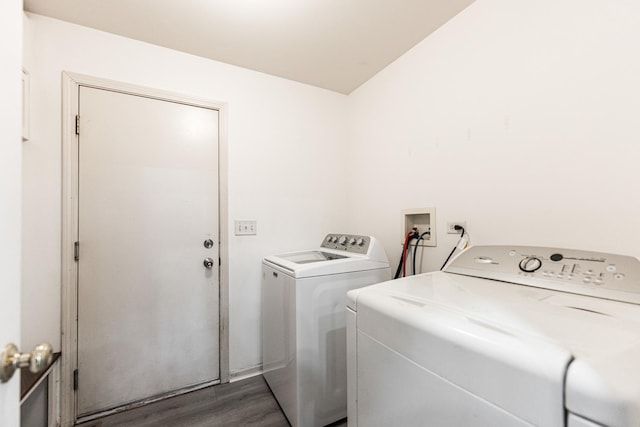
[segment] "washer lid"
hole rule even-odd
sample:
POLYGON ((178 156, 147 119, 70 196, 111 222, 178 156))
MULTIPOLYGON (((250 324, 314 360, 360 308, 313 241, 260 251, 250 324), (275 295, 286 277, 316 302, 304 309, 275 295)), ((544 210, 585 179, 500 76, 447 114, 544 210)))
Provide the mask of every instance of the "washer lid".
POLYGON ((347 258, 345 255, 326 252, 324 251, 309 251, 305 252, 299 252, 288 254, 279 255, 278 257, 284 260, 300 265, 333 260, 347 258))
POLYGON ((566 406, 569 411, 603 425, 612 426, 636 426, 640 424, 640 343, 636 342, 629 343, 629 347, 607 357, 588 357, 575 360, 569 367, 566 382, 566 406))
MULTIPOLYGON (((504 324, 470 311, 459 309, 454 305, 442 304, 446 299, 460 297, 464 304, 481 306, 490 296, 474 301, 481 293, 465 292, 472 289, 454 288, 455 284, 448 281, 445 273, 417 276, 365 288, 356 293, 358 336, 367 336, 421 368, 435 381, 444 381, 522 420, 531 425, 554 427, 564 424, 565 411, 562 404, 564 389, 564 375, 572 354, 561 345, 512 329, 508 323, 504 324)), ((499 302, 486 307, 488 314, 501 308, 499 302)), ((506 318, 513 313, 502 313, 506 318)), ((477 282, 486 280, 473 279, 477 282)))
POLYGON ((349 292, 350 306, 356 309, 358 330, 445 379, 536 425, 564 425, 564 395, 570 411, 606 425, 640 425, 640 381, 640 309, 638 305, 449 273, 436 272, 388 282, 349 292), (623 418, 634 422, 617 423, 623 418))
POLYGON ((342 251, 323 249, 317 250, 303 251, 265 257, 263 262, 272 266, 287 274, 296 278, 314 277, 324 275, 338 274, 385 268, 389 267, 388 263, 379 262, 371 260, 368 256, 342 251))
POLYGON ((372 236, 367 236, 343 234, 327 234, 320 248, 264 257, 263 262, 295 278, 302 278, 389 268, 387 256, 381 244, 372 236))

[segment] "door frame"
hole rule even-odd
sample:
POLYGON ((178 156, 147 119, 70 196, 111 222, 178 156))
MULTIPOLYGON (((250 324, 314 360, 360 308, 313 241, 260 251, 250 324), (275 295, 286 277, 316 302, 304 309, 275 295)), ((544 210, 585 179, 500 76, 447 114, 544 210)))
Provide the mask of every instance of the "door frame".
POLYGON ((220 383, 229 383, 229 344, 228 327, 229 311, 228 306, 229 272, 228 251, 228 163, 227 104, 223 102, 211 101, 162 90, 64 71, 62 75, 62 175, 61 294, 61 385, 60 389, 61 419, 61 426, 72 426, 76 420, 76 394, 73 388, 73 372, 78 367, 77 352, 77 317, 78 313, 77 264, 74 258, 74 242, 78 241, 78 135, 76 135, 76 116, 79 112, 79 90, 81 86, 112 91, 121 93, 213 109, 219 112, 218 165, 219 253, 220 258, 219 277, 219 347, 220 383))

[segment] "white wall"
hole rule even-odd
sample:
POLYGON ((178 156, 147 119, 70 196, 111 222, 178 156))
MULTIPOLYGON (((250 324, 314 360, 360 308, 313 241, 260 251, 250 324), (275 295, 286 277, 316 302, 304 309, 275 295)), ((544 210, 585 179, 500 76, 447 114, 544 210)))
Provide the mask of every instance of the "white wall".
POLYGON ((195 97, 227 102, 229 109, 229 168, 230 270, 230 368, 232 373, 261 364, 260 266, 262 257, 269 254, 316 245, 326 232, 339 230, 346 219, 346 212, 335 207, 346 204, 346 196, 341 189, 346 138, 345 96, 297 83, 36 15, 29 14, 26 26, 32 81, 32 139, 24 148, 23 280, 25 303, 23 339, 27 346, 46 337, 60 350, 60 314, 61 152, 61 74, 64 70, 181 93, 195 97), (254 237, 234 237, 232 231, 233 219, 257 219, 258 235, 254 237))
MULTIPOLYGON (((20 346, 20 217, 21 213, 20 194, 21 124, 22 28, 22 2, 17 0, 0 1, 0 37, 3 41, 1 50, 2 62, 0 70, 0 155, 0 286, 2 306, 0 310, 0 353, 4 350, 5 345, 12 342, 20 346)), ((19 407, 18 400, 20 380, 18 374, 6 384, 0 384, 0 426, 19 426, 19 407)))
POLYGON ((38 16, 28 15, 27 38, 32 65, 32 139, 24 148, 24 297, 29 300, 23 338, 27 347, 44 337, 59 345, 60 207, 60 73, 67 70, 229 102, 229 219, 258 219, 258 237, 231 238, 231 371, 237 371, 260 364, 260 257, 269 253, 315 245, 323 232, 343 230, 380 237, 394 263, 398 260, 401 239, 400 212, 406 208, 436 206, 438 247, 425 250, 424 270, 438 269, 456 239, 444 232, 446 221, 466 220, 473 244, 528 244, 591 249, 640 256, 640 198, 635 195, 640 172, 636 166, 639 157, 640 65, 640 3, 629 1, 578 0, 523 2, 507 0, 479 0, 348 97, 261 74, 38 16), (341 185, 348 172, 348 186, 341 185))
POLYGON ((457 238, 444 232, 447 221, 466 220, 473 244, 524 244, 581 248, 640 256, 640 199, 638 195, 640 148, 640 3, 632 1, 574 0, 552 1, 479 0, 350 95, 351 149, 354 183, 350 190, 350 231, 371 233, 381 238, 394 263, 398 261, 402 242, 400 211, 405 208, 436 206, 438 247, 425 250, 424 271, 438 269, 457 238))

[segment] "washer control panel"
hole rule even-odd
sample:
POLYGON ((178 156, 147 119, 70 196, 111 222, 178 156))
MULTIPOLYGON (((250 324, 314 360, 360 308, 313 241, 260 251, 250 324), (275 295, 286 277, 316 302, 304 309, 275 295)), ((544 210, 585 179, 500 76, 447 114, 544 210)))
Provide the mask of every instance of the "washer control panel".
POLYGON ((367 254, 371 241, 371 237, 367 236, 343 234, 328 234, 321 245, 321 247, 337 250, 343 250, 356 253, 367 254))
POLYGON ((521 246, 473 246, 461 253, 446 266, 444 271, 458 274, 556 290, 590 296, 640 304, 640 261, 634 257, 587 251, 553 248, 521 246))

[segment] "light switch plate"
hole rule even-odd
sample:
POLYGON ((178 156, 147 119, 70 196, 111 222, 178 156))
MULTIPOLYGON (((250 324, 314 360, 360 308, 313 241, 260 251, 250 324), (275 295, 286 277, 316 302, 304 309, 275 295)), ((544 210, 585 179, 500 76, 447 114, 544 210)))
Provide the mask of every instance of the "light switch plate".
POLYGON ((236 236, 245 235, 257 235, 257 220, 236 220, 234 229, 236 236))

